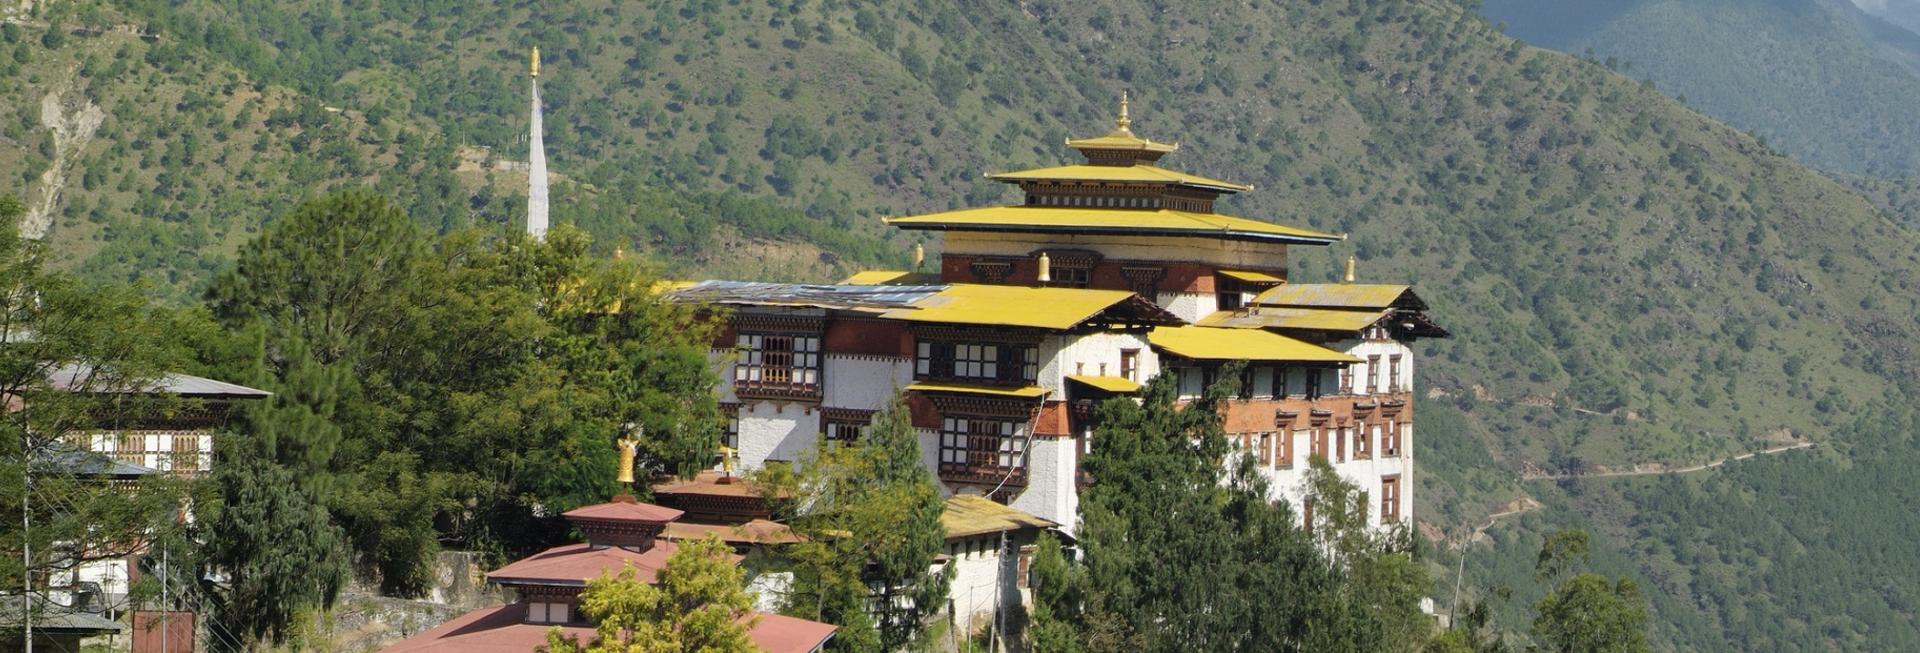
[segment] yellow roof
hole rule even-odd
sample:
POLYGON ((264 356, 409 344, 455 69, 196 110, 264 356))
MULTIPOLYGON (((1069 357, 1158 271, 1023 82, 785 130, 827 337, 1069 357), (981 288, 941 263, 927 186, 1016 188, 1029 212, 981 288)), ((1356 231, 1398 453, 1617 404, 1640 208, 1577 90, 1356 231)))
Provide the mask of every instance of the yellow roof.
POLYGON ((1030 514, 977 495, 954 495, 946 500, 941 517, 941 522, 948 538, 955 538, 1032 528, 1045 529, 1057 527, 1057 523, 1030 514))
POLYGON ((1136 136, 1129 131, 1122 129, 1098 137, 1071 139, 1066 142, 1068 146, 1078 149, 1137 150, 1165 153, 1177 151, 1179 144, 1160 143, 1136 136))
POLYGON ((1242 281, 1257 283, 1285 283, 1283 278, 1266 273, 1254 271, 1230 270, 1217 270, 1218 274, 1224 275, 1242 281))
POLYGON ((1149 342, 1156 347, 1178 356, 1198 360, 1235 360, 1334 363, 1348 363, 1359 362, 1355 357, 1271 332, 1255 329, 1226 328, 1195 326, 1158 327, 1149 334, 1149 342))
POLYGON ((933 273, 890 270, 861 271, 839 282, 842 285, 935 285, 940 283, 938 274, 933 273))
POLYGON ((1267 290, 1255 298, 1254 304, 1276 306, 1383 309, 1390 307, 1410 289, 1407 285, 1338 283, 1334 284, 1287 284, 1267 290))
POLYGON ((1364 329, 1378 322, 1387 315, 1387 310, 1354 310, 1287 308, 1258 306, 1246 311, 1219 311, 1200 320, 1195 324, 1212 327, 1297 329, 1352 332, 1364 329))
POLYGON ((989 396, 1023 398, 1040 398, 1049 393, 1046 389, 1035 386, 1019 387, 1015 388, 934 382, 916 382, 905 387, 908 391, 957 393, 989 396))
POLYGON ((1326 244, 1343 240, 1342 236, 1217 214, 1167 210, 1116 209, 1026 206, 998 206, 888 219, 885 223, 908 229, 922 229, 1060 233, 1087 233, 1133 235, 1164 235, 1319 244, 1326 244))
POLYGON ((913 302, 910 306, 888 310, 881 317, 911 321, 1042 328, 1056 330, 1072 328, 1133 297, 1129 291, 967 284, 953 284, 930 296, 913 302))
POLYGON ((1156 166, 1140 164, 1132 166, 1077 164, 994 174, 988 177, 1000 181, 1037 181, 1044 180, 1171 184, 1195 186, 1232 192, 1252 190, 1251 186, 1168 170, 1156 166))
POLYGON ((1084 375, 1069 375, 1065 378, 1105 391, 1116 393, 1130 393, 1138 391, 1142 386, 1138 383, 1124 377, 1084 375))

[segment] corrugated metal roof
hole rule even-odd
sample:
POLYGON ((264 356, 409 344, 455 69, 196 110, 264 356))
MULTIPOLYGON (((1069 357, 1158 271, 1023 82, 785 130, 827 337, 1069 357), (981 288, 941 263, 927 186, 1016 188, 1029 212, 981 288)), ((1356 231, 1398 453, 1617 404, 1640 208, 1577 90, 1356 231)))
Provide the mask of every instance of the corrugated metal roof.
POLYGON ((939 274, 928 272, 915 272, 892 270, 861 271, 841 281, 841 285, 939 285, 941 280, 939 274))
POLYGON ((1249 310, 1231 311, 1219 311, 1204 318, 1196 323, 1201 326, 1240 328, 1266 328, 1356 332, 1373 325, 1388 315, 1388 310, 1342 310, 1259 306, 1249 310))
POLYGON ((1066 375, 1067 379, 1109 392, 1118 393, 1130 393, 1138 391, 1142 386, 1138 383, 1122 377, 1087 375, 1066 375))
POLYGON ((1237 280, 1255 283, 1284 283, 1286 279, 1270 274, 1256 271, 1234 270, 1223 270, 1216 271, 1220 274, 1237 280))
POLYGON ((1175 355, 1193 360, 1227 361, 1233 360, 1330 363, 1354 363, 1360 359, 1343 353, 1263 330, 1193 326, 1157 327, 1148 336, 1152 345, 1175 355))
MULTIPOLYGON (((244 386, 187 374, 169 373, 133 392, 171 394, 186 397, 215 398, 268 398, 272 393, 244 386)), ((87 386, 92 383, 93 367, 82 365, 69 365, 58 369, 49 376, 49 383, 61 390, 88 390, 87 386)))
POLYGON ((1265 306, 1384 309, 1392 306, 1411 290, 1407 285, 1338 283, 1340 284, 1286 284, 1267 290, 1255 298, 1253 303, 1265 306))
POLYGON ((946 500, 941 519, 949 539, 1030 528, 1043 529, 1056 528, 1059 524, 976 495, 954 495, 946 500))
POLYGON ((860 309, 880 310, 905 307, 945 289, 944 285, 899 286, 885 285, 827 284, 807 284, 708 280, 669 292, 669 298, 679 301, 703 303, 745 305, 776 305, 855 310, 860 309))
POLYGON ((1343 240, 1342 236, 1218 214, 1167 210, 1117 209, 1029 206, 998 206, 886 219, 887 224, 906 229, 914 229, 1130 235, 1162 235, 1323 245, 1343 240))
POLYGON ((1072 328, 1133 297, 1129 291, 962 284, 956 284, 914 301, 911 306, 887 311, 882 317, 919 322, 1035 327, 1058 330, 1072 328))

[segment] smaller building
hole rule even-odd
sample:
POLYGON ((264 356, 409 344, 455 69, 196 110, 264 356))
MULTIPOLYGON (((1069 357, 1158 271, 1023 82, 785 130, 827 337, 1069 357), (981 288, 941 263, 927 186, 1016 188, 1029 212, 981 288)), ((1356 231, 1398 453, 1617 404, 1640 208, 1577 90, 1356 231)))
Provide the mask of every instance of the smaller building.
POLYGON ((1036 541, 1041 534, 1060 525, 978 495, 953 495, 946 500, 941 520, 947 536, 946 561, 954 573, 949 597, 956 634, 969 637, 986 630, 1000 617, 1001 630, 1011 623, 1010 617, 1031 604, 1028 571, 1036 541))
MULTIPOLYGON (((30 599, 33 631, 32 650, 36 653, 81 653, 83 640, 87 638, 123 632, 126 628, 120 623, 96 614, 60 605, 41 597, 35 596, 30 599)), ((0 653, 12 653, 25 650, 22 611, 30 604, 22 601, 19 594, 0 596, 0 653)))
MULTIPOLYGON (((385 649, 390 653, 444 652, 525 653, 544 648, 548 630, 555 627, 585 643, 594 637, 594 623, 580 612, 581 596, 588 581, 632 567, 641 581, 652 583, 679 545, 659 536, 685 514, 681 510, 639 502, 625 495, 610 502, 576 509, 563 514, 588 540, 582 543, 559 546, 509 564, 487 574, 488 581, 514 590, 515 599, 507 605, 475 610, 385 649)), ((769 613, 753 613, 749 635, 757 646, 772 653, 808 653, 821 650, 836 630, 836 626, 769 613)))

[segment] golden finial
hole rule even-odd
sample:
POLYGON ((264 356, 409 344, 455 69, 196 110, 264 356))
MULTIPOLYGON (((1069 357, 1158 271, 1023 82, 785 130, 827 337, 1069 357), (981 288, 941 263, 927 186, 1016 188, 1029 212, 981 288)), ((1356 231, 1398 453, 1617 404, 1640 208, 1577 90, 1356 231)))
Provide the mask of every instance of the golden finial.
POLYGON ((722 468, 726 477, 731 478, 734 469, 737 450, 723 445, 720 449, 720 453, 722 458, 722 468))
MULTIPOLYGON (((638 436, 621 437, 617 442, 620 452, 617 481, 630 486, 635 482, 634 468, 637 446, 639 442, 638 436)), ((644 435, 644 427, 637 427, 636 435, 644 435)))
POLYGON ((1046 253, 1042 252, 1038 257, 1036 278, 1039 283, 1045 284, 1051 281, 1050 266, 1050 259, 1046 253))
POLYGON ((922 267, 925 257, 924 246, 920 243, 915 243, 913 251, 913 268, 916 272, 922 267))
POLYGON ((1115 122, 1119 131, 1126 132, 1130 131, 1129 99, 1127 91, 1123 90, 1120 106, 1119 115, 1115 122))
POLYGON ((1356 277, 1355 272, 1356 260, 1354 256, 1350 255, 1346 263, 1346 268, 1344 278, 1344 282, 1349 283, 1353 283, 1356 277))
POLYGON ((537 78, 539 74, 540 62, 539 48, 535 46, 531 50, 530 67, 530 75, 537 78))

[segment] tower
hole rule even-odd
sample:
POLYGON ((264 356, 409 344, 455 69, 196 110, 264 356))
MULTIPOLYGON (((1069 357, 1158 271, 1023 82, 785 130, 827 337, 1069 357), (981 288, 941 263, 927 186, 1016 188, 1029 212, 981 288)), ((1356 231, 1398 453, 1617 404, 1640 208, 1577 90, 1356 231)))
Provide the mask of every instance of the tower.
POLYGON ((527 227, 529 235, 536 240, 543 240, 549 226, 548 209, 549 204, 547 174, 543 138, 542 112, 539 92, 538 79, 540 61, 538 47, 533 47, 530 61, 531 117, 529 144, 529 180, 527 214, 527 227))

